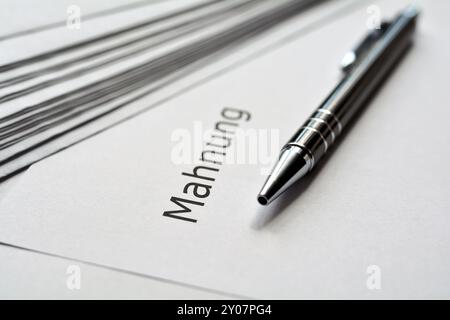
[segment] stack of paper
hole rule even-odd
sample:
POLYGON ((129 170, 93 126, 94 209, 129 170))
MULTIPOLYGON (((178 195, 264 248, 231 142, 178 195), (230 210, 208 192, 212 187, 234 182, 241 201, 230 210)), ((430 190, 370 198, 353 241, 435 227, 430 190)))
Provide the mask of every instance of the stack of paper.
MULTIPOLYGON (((153 5, 139 10, 140 21, 104 31, 100 28, 91 35, 72 43, 58 43, 42 52, 42 45, 32 48, 33 54, 28 53, 22 57, 15 54, 10 62, 6 53, 0 66, 0 178, 6 178, 25 168, 32 163, 71 145, 145 109, 135 106, 137 102, 211 62, 238 45, 318 3, 310 0, 257 1, 253 0, 201 1, 195 0, 186 5, 163 4, 155 9, 153 5), (145 10, 151 13, 144 19, 145 10)), ((62 36, 66 26, 29 36, 40 44, 62 36)), ((112 23, 107 16, 83 23, 83 28, 94 29, 100 23, 112 23)), ((10 52, 17 51, 18 46, 28 46, 26 37, 20 37, 17 42, 5 47, 10 52)))

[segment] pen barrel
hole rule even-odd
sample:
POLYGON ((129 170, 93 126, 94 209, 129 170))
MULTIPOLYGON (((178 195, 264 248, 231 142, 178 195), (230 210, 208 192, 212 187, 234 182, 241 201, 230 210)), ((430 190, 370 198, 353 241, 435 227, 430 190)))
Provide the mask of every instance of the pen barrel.
POLYGON ((406 12, 400 15, 391 25, 384 36, 358 65, 354 67, 350 73, 346 75, 319 107, 288 142, 285 147, 296 145, 305 151, 311 159, 310 170, 318 160, 329 150, 343 130, 368 101, 384 81, 411 43, 416 25, 417 12, 413 13, 406 12))

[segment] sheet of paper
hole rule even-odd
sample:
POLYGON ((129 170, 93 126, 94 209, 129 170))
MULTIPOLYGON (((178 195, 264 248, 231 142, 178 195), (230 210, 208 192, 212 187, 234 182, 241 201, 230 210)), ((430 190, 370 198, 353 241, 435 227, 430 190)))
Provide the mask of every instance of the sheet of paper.
POLYGON ((72 14, 75 6, 79 8, 83 20, 89 20, 100 16, 114 13, 129 9, 141 7, 159 2, 159 0, 99 0, 95 1, 85 0, 61 0, 56 2, 51 0, 43 0, 39 2, 39 9, 36 8, 36 2, 32 0, 16 0, 3 3, 7 9, 0 11, 0 20, 9 22, 3 24, 0 36, 1 40, 9 39, 26 34, 35 33, 46 29, 50 29, 56 26, 65 25, 68 17, 72 14), (14 20, 10 17, 17 17, 14 20))
POLYGON ((8 41, 1 47, 6 53, 3 58, 6 64, 0 65, 0 116, 2 120, 0 126, 0 180, 7 178, 34 163, 73 144, 85 139, 145 110, 146 105, 139 101, 169 88, 179 81, 236 50, 293 16, 310 10, 323 1, 305 0, 260 1, 250 0, 236 0, 224 1, 211 0, 207 1, 169 1, 134 12, 132 10, 102 17, 83 23, 83 32, 77 33, 77 37, 69 37, 74 43, 64 37, 68 31, 66 26, 8 41), (25 46, 30 50, 19 50, 25 46))
MULTIPOLYGON (((104 7, 106 1, 95 2, 84 0, 79 0, 71 3, 80 7, 81 18, 79 28, 68 28, 66 24, 56 26, 36 32, 22 34, 10 38, 2 44, 3 55, 0 58, 1 65, 18 60, 18 59, 30 57, 67 44, 71 44, 99 34, 107 32, 113 29, 130 25, 130 22, 137 22, 157 16, 165 12, 173 12, 180 8, 185 8, 195 4, 207 2, 209 0, 189 0, 147 1, 147 5, 140 7, 131 7, 126 10, 121 10, 89 19, 83 19, 84 15, 94 12, 98 12, 102 10, 111 10, 118 1, 110 2, 110 6, 104 7), (27 48, 27 50, 18 51, 16 47, 20 45, 27 48), (43 42, 45 46, 41 45, 43 42)), ((43 1, 42 6, 43 4, 45 12, 40 19, 49 19, 54 15, 48 11, 53 5, 53 10, 62 11, 62 16, 56 20, 67 22, 67 12, 64 8, 67 3, 66 1, 60 1, 57 6, 53 1, 43 1)), ((22 29, 11 24, 11 33, 18 33, 22 29)), ((122 5, 129 5, 137 1, 121 1, 122 5)), ((21 8, 21 3, 26 0, 16 1, 16 7, 21 8)), ((38 28, 38 22, 28 22, 33 23, 33 27, 38 28)), ((1 14, 6 14, 9 12, 5 10, 1 14)), ((24 18, 21 23, 27 23, 24 18)), ((23 7, 21 11, 27 11, 23 7)), ((5 36, 10 34, 5 32, 5 36)))
MULTIPOLYGON (((450 176, 448 172, 450 130, 448 125, 450 94, 447 89, 450 74, 445 66, 450 47, 442 42, 450 23, 445 14, 450 8, 448 1, 420 1, 424 11, 415 45, 359 120, 313 175, 269 208, 260 208, 254 197, 265 179, 264 172, 269 163, 247 161, 215 165, 218 171, 202 170, 209 180, 195 178, 181 173, 192 173, 196 166, 206 164, 199 160, 217 126, 223 129, 223 121, 231 122, 230 126, 253 134, 273 129, 279 133, 279 144, 286 140, 337 81, 339 74, 336 68, 343 55, 363 33, 368 17, 365 6, 342 16, 252 61, 107 132, 33 166, 2 204, 0 218, 0 241, 81 260, 248 297, 265 298, 449 298, 450 276, 449 200, 450 176), (184 132, 194 135, 199 126, 206 131, 203 147, 193 149, 192 163, 176 164, 176 151, 184 132), (194 195, 192 182, 207 184, 210 192, 204 199, 194 195), (169 213, 182 207, 171 201, 174 196, 192 211, 180 214, 169 213), (372 288, 370 282, 373 269, 380 275, 380 287, 372 288)), ((406 5, 408 1, 376 1, 383 15, 390 16, 406 5)), ((232 146, 241 144, 241 135, 232 134, 232 146)), ((254 150, 251 143, 246 145, 250 155, 254 150)), ((271 160, 275 159, 277 151, 270 151, 271 160)))
MULTIPOLYGON (((0 299, 229 299, 238 298, 238 296, 170 282, 144 275, 138 275, 63 258, 4 245, 0 245, 0 299)), ((23 173, 0 184, 0 202, 15 185, 27 173, 23 173)))
MULTIPOLYGON (((51 256, 40 253, 19 249, 5 245, 0 245, 0 299, 97 299, 102 298, 117 299, 121 298, 130 299, 213 299, 232 298, 232 296, 220 294, 167 282, 145 276, 128 274, 123 272, 82 263, 75 261, 51 256)), ((82 0, 72 1, 39 1, 39 14, 29 8, 35 4, 30 1, 10 1, 7 5, 9 10, 3 10, 0 14, 7 14, 9 23, 2 28, 0 36, 3 45, 7 40, 28 34, 51 30, 65 25, 68 14, 67 10, 70 6, 77 5, 81 10, 83 22, 94 18, 121 12, 125 10, 152 4, 150 1, 86 1, 82 0), (10 17, 18 17, 11 21, 10 17)), ((0 202, 13 187, 26 173, 22 173, 9 180, 0 183, 0 202)), ((67 34, 76 34, 78 30, 72 31, 66 29, 67 34)))
POLYGON ((140 276, 65 259, 0 245, 0 299, 233 299, 233 296, 202 290, 194 287, 178 285, 158 280, 151 277, 140 276))

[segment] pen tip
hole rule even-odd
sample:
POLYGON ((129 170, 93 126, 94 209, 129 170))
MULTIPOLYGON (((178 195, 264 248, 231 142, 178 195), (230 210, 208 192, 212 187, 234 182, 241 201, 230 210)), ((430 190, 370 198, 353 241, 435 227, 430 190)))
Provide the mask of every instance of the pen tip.
POLYGON ((301 148, 297 146, 290 146, 282 152, 279 160, 269 177, 267 179, 263 187, 258 195, 257 200, 260 204, 264 206, 268 205, 276 199, 293 184, 307 173, 311 167, 311 160, 308 154, 301 148))
POLYGON ((257 199, 260 204, 264 206, 268 205, 268 201, 267 197, 264 196, 260 194, 261 195, 258 195, 257 199))

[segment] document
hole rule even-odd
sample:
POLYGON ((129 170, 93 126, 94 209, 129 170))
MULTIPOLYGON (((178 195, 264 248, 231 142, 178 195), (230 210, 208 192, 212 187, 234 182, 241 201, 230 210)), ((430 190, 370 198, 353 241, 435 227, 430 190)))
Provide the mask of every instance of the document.
MULTIPOLYGON (((135 275, 120 271, 81 263, 77 261, 62 258, 0 244, 0 299, 96 299, 100 298, 117 299, 181 299, 185 298, 208 299, 233 298, 233 296, 198 289, 194 287, 169 283, 147 276, 135 275)), ((128 16, 130 10, 153 5, 152 11, 153 15, 163 8, 154 5, 157 1, 98 1, 93 2, 81 0, 75 1, 40 1, 37 10, 28 10, 35 5, 32 1, 15 1, 4 4, 9 8, 0 13, 4 15, 3 20, 8 22, 1 31, 2 46, 13 39, 30 35, 28 39, 39 38, 48 29, 50 34, 63 32, 65 37, 57 37, 61 39, 78 34, 82 31, 66 29, 66 18, 71 12, 75 6, 81 9, 83 23, 93 19, 98 19, 103 16, 106 20, 115 14, 128 16), (40 14, 35 14, 38 9, 40 14)), ((0 202, 24 174, 22 173, 10 179, 0 183, 0 202)), ((170 3, 166 0, 164 9, 167 10, 170 3)), ((176 1, 180 6, 185 5, 184 1, 176 1)))
POLYGON ((216 61, 296 15, 304 13, 324 1, 304 0, 283 0, 276 2, 265 0, 235 0, 225 1, 210 0, 206 1, 169 1, 143 9, 126 11, 118 16, 106 16, 82 23, 88 32, 80 33, 69 42, 59 40, 67 34, 68 26, 59 27, 34 35, 19 37, 17 41, 7 41, 3 49, 7 52, 1 65, 0 90, 0 180, 5 179, 39 160, 79 142, 145 110, 140 100, 159 93, 178 81, 216 61), (16 53, 23 47, 31 48, 24 53, 16 53), (7 60, 10 53, 15 60, 7 60), (43 48, 42 43, 50 44, 43 48), (114 29, 106 26, 114 25, 114 29))
POLYGON ((232 299, 236 296, 216 292, 201 290, 191 286, 177 285, 146 276, 140 276, 106 268, 86 264, 71 260, 19 249, 7 246, 0 246, 0 299, 7 299, 189 299, 232 299))
MULTIPOLYGON (((421 19, 415 44, 377 96, 316 171, 269 207, 260 207, 255 198, 282 145, 339 80, 339 61, 367 29, 367 5, 350 7, 300 26, 300 20, 291 21, 272 35, 278 44, 275 48, 262 40, 258 46, 271 48, 240 65, 164 102, 142 114, 32 166, 0 204, 0 242, 184 284, 251 298, 448 298, 450 283, 450 225, 448 192, 450 185, 448 170, 450 129, 447 124, 450 111, 442 101, 450 101, 447 85, 450 74, 442 64, 450 53, 450 46, 441 44, 442 32, 450 27, 444 12, 450 10, 449 2, 419 1, 425 13, 421 19)), ((374 1, 383 16, 391 17, 409 1, 374 1)), ((148 107, 158 101, 142 100, 148 107)))
POLYGON ((0 40, 4 41, 10 39, 28 34, 36 33, 66 24, 66 19, 68 15, 72 14, 75 7, 79 7, 85 21, 96 18, 100 16, 112 14, 134 8, 140 8, 150 4, 160 2, 157 0, 150 1, 142 0, 99 0, 95 1, 83 0, 61 0, 57 2, 45 0, 39 2, 39 8, 36 8, 36 3, 31 0, 17 0, 4 3, 7 9, 0 12, 0 20, 9 22, 3 24, 0 34, 0 40))

